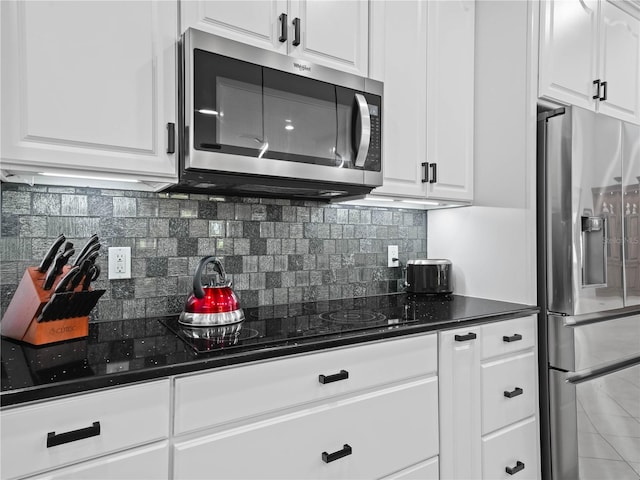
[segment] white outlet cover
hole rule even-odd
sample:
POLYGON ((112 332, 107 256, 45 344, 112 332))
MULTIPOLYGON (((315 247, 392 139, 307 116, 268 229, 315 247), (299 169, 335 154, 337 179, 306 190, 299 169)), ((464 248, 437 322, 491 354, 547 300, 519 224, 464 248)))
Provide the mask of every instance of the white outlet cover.
POLYGON ((131 279, 131 247, 108 247, 108 279, 131 279))
POLYGON ((397 245, 389 245, 388 248, 388 262, 387 266, 390 267, 396 267, 400 265, 398 260, 393 260, 394 258, 398 259, 399 257, 399 250, 397 245))

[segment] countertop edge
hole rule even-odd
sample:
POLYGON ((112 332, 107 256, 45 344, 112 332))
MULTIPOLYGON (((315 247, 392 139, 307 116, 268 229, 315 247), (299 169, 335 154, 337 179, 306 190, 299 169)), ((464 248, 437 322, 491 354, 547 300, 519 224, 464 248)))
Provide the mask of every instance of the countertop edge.
POLYGON ((123 372, 104 377, 71 381, 31 388, 3 391, 0 396, 0 409, 72 395, 149 381, 224 367, 284 357, 304 353, 404 336, 433 332, 455 328, 465 325, 476 325, 522 317, 539 313, 539 308, 535 306, 525 306, 521 308, 498 313, 428 324, 403 325, 396 327, 385 327, 313 342, 274 347, 211 358, 202 357, 180 364, 166 365, 135 372, 123 372))

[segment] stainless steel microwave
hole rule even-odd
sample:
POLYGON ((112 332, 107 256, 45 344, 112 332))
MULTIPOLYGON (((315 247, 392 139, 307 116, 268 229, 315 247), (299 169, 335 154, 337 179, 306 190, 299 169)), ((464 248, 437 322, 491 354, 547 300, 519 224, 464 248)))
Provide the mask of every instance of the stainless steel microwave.
POLYGON ((271 52, 190 28, 182 36, 180 48, 181 53, 179 135, 180 180, 170 191, 203 191, 234 195, 297 197, 328 200, 363 195, 382 184, 382 83, 335 70, 275 52, 271 52))

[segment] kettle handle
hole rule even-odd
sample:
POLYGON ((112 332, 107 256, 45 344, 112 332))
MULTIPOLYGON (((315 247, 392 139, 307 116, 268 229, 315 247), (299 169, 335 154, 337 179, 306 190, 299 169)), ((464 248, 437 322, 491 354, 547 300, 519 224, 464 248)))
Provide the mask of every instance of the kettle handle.
POLYGON ((226 283, 226 273, 223 266, 221 262, 217 257, 213 256, 204 257, 199 263, 196 269, 193 280, 193 287, 194 295, 198 298, 204 298, 205 294, 204 289, 202 283, 202 274, 205 268, 209 263, 213 263, 217 270, 220 274, 222 278, 222 281, 226 283))

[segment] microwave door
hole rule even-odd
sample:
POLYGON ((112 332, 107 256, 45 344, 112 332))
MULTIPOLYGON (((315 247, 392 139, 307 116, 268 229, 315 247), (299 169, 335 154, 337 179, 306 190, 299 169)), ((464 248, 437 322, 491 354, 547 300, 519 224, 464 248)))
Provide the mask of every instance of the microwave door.
POLYGON ((194 146, 196 150, 210 151, 255 157, 259 156, 264 146, 262 87, 262 69, 258 66, 201 50, 195 49, 194 55, 193 127, 194 131, 194 146))
POLYGON ((263 157, 294 162, 334 167, 339 166, 340 160, 336 153, 336 141, 338 128, 336 116, 336 94, 334 85, 309 78, 267 68, 263 68, 263 91, 265 140, 269 146, 263 157))

